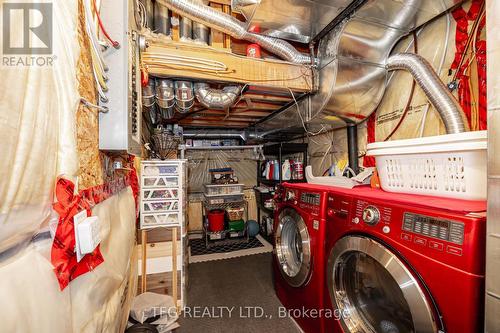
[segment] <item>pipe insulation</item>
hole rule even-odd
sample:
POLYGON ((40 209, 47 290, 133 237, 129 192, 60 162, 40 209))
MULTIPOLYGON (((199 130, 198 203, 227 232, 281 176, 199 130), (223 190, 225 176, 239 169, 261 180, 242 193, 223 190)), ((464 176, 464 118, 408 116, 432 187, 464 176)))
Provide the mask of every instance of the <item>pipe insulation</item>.
POLYGON ((192 0, 156 0, 157 2, 166 6, 171 10, 176 12, 182 16, 203 24, 209 27, 220 31, 238 39, 243 39, 258 44, 265 49, 283 59, 293 63, 306 64, 311 64, 311 56, 300 53, 292 45, 285 41, 276 38, 255 34, 247 31, 243 23, 230 15, 218 11, 210 7, 192 0))
POLYGON ((423 91, 429 101, 435 108, 440 115, 446 128, 448 134, 462 133, 470 130, 464 113, 459 103, 441 80, 427 60, 417 54, 407 53, 398 53, 387 58, 386 67, 387 71, 398 70, 404 70, 410 73, 423 91))
POLYGON ((226 110, 233 106, 239 96, 241 92, 241 86, 225 86, 222 90, 210 88, 207 83, 195 83, 194 87, 195 95, 197 99, 201 104, 207 108, 212 109, 221 109, 226 110))

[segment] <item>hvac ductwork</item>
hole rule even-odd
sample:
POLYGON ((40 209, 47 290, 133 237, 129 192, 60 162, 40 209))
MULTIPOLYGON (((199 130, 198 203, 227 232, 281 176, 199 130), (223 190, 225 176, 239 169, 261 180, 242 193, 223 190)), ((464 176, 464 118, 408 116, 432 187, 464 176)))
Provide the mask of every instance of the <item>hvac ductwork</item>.
POLYGON ((275 38, 256 34, 248 32, 243 23, 230 15, 220 12, 215 9, 193 0, 155 0, 182 16, 203 24, 209 27, 220 31, 238 39, 244 39, 260 45, 267 50, 283 59, 294 63, 307 64, 311 64, 311 59, 309 55, 305 55, 296 50, 292 45, 285 41, 275 38))
MULTIPOLYGON (((419 26, 461 2, 457 0, 410 0, 404 1, 378 0, 367 2, 347 19, 339 24, 319 42, 317 54, 319 69, 319 89, 317 93, 309 97, 309 102, 301 103, 302 119, 314 129, 327 124, 337 127, 363 122, 376 109, 384 94, 387 85, 388 71, 386 67, 390 53, 399 40, 419 26)), ((452 96, 442 91, 438 93, 434 90, 439 79, 430 66, 418 65, 419 75, 414 79, 418 80, 424 77, 433 79, 421 80, 420 85, 431 85, 424 90, 432 104, 447 110, 442 113, 447 129, 452 132, 466 130, 466 125, 461 129, 458 120, 462 118, 462 111, 452 96)), ((298 108, 294 105, 276 116, 258 125, 257 130, 270 130, 278 123, 289 127, 302 126, 302 123, 288 121, 297 117, 298 108)), ((406 63, 405 67, 416 67, 406 63)), ((415 70, 412 74, 417 75, 415 70)))
POLYGON ((156 102, 159 108, 162 119, 169 119, 173 118, 174 114, 175 95, 174 88, 174 83, 170 80, 161 79, 157 81, 156 88, 156 102))
POLYGON ((179 31, 180 39, 183 40, 191 40, 192 38, 193 24, 192 20, 186 17, 182 17, 180 20, 179 31))
POLYGON ((168 10, 168 8, 156 2, 155 1, 154 8, 154 31, 161 34, 168 35, 170 34, 170 20, 168 10))
POLYGON ((194 105, 194 101, 193 86, 192 82, 188 81, 175 81, 174 87, 175 91, 175 109, 180 113, 185 113, 189 112, 194 105))
POLYGON ((216 130, 201 130, 185 129, 183 133, 183 137, 188 138, 231 138, 240 139, 247 142, 248 137, 247 133, 243 131, 234 131, 228 130, 230 131, 216 130))
POLYGON ((221 109, 226 110, 233 106, 239 96, 241 91, 241 87, 237 86, 226 86, 221 90, 210 88, 207 83, 195 83, 194 87, 195 95, 198 101, 204 106, 209 109, 221 109))
POLYGON ((469 130, 468 123, 460 105, 432 68, 428 61, 416 54, 403 53, 390 56, 387 60, 386 67, 388 71, 397 70, 404 70, 409 72, 413 77, 416 82, 422 89, 429 100, 441 117, 446 128, 448 134, 460 133, 469 130))

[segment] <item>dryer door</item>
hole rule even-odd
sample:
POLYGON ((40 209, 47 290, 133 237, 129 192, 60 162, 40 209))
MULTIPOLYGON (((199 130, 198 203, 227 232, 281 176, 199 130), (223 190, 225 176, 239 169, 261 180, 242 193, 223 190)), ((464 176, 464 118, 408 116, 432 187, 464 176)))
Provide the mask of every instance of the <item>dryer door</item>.
POLYGON ((381 332, 402 333, 419 332, 417 333, 438 332, 432 309, 426 297, 417 280, 400 259, 386 247, 370 238, 359 236, 346 236, 336 243, 330 254, 327 270, 328 287, 333 306, 342 317, 340 321, 345 332, 381 332))
POLYGON ((307 280, 309 276, 311 265, 310 239, 306 223, 297 211, 291 208, 285 208, 280 214, 275 236, 276 252, 276 258, 282 275, 289 285, 296 287, 302 286, 307 280))

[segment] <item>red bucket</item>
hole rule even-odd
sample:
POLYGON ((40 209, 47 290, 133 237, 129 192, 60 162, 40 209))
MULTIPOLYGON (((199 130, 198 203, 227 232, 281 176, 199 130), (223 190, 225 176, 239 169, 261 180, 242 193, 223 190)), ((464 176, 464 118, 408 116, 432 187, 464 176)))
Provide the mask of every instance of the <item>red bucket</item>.
POLYGON ((209 231, 213 232, 217 232, 222 231, 225 229, 224 220, 225 222, 225 211, 220 209, 216 209, 209 212, 208 213, 208 217, 209 231))

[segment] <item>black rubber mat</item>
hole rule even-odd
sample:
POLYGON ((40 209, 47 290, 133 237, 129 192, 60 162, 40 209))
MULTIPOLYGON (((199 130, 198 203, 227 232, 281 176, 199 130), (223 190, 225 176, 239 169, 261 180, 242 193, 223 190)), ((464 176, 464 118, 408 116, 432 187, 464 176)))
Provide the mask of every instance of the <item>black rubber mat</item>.
POLYGON ((255 248, 261 247, 265 246, 257 238, 251 237, 248 242, 241 242, 230 244, 217 246, 212 243, 208 249, 206 246, 205 239, 190 239, 189 244, 191 248, 191 256, 204 255, 209 254, 224 253, 255 248))

